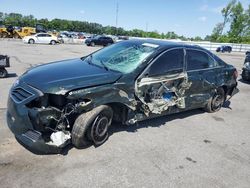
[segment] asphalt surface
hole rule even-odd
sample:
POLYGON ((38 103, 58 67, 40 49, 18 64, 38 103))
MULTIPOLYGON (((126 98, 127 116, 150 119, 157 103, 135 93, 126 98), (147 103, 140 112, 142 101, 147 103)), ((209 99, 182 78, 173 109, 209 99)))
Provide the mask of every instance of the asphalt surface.
MULTIPOLYGON (((250 85, 241 81, 241 76, 239 76, 239 86, 240 92, 218 112, 213 114, 206 113, 201 110, 194 110, 179 114, 172 115, 146 121, 134 126, 120 126, 112 127, 113 133, 105 144, 97 148, 93 147, 80 150, 73 148, 69 148, 64 155, 36 155, 23 148, 16 140, 7 127, 5 117, 8 92, 14 80, 29 68, 36 65, 54 61, 79 57, 90 53, 98 48, 87 47, 83 45, 30 45, 24 44, 20 41, 12 41, 0 40, 0 54, 6 54, 10 56, 11 66, 8 70, 10 74, 10 78, 0 79, 0 187, 104 187, 203 187, 250 187, 250 120, 249 113, 250 103, 249 99, 250 85)), ((240 73, 244 58, 244 53, 233 53, 231 54, 219 54, 225 61, 236 66, 240 73)))

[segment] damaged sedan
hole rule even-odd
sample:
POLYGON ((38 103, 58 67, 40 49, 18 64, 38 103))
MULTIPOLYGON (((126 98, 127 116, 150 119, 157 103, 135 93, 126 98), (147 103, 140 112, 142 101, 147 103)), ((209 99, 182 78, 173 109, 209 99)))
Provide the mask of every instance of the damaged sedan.
POLYGON ((8 126, 22 144, 33 150, 46 153, 59 153, 66 145, 71 144, 78 148, 84 148, 93 144, 98 147, 108 139, 110 126, 113 121, 128 125, 151 118, 198 108, 202 108, 208 112, 214 112, 219 111, 225 101, 238 92, 236 79, 238 74, 234 67, 227 64, 218 57, 209 51, 200 47, 177 43, 149 40, 131 40, 118 43, 102 49, 85 57, 42 65, 27 71, 13 84, 9 94, 7 116, 8 126))

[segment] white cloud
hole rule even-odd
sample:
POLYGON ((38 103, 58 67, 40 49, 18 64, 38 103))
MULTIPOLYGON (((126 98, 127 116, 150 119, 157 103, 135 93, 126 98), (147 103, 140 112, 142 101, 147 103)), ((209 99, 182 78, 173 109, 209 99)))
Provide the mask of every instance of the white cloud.
POLYGON ((203 16, 201 17, 199 17, 198 20, 202 22, 206 22, 207 21, 207 17, 203 16))
POLYGON ((207 4, 203 4, 199 9, 201 11, 207 11, 209 7, 207 4))
POLYGON ((218 14, 220 14, 222 9, 227 5, 222 5, 215 7, 211 7, 206 3, 204 4, 200 7, 199 6, 199 11, 204 12, 210 12, 218 14))
POLYGON ((225 6, 226 5, 222 5, 217 7, 211 8, 211 10, 212 12, 220 14, 222 10, 225 6))

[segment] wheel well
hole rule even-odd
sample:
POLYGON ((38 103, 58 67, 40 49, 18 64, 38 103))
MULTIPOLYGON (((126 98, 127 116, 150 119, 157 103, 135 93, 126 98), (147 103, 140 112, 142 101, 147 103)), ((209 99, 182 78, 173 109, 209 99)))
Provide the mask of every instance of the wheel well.
POLYGON ((225 93, 225 97, 228 93, 228 87, 224 85, 222 87, 225 93))
POLYGON ((114 102, 116 103, 112 103, 106 104, 111 107, 113 111, 113 121, 118 122, 120 122, 125 123, 127 120, 128 115, 129 107, 128 107, 122 103, 120 103, 114 102))

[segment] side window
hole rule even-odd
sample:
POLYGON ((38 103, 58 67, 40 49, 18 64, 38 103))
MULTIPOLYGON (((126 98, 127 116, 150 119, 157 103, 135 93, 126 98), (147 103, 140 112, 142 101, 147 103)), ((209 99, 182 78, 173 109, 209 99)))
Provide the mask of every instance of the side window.
POLYGON ((181 73, 183 70, 184 57, 184 53, 183 49, 175 49, 166 52, 159 57, 151 66, 149 70, 149 75, 151 76, 158 75, 162 75, 168 73, 181 73))
POLYGON ((51 37, 51 35, 49 34, 45 34, 46 37, 51 37))
POLYGON ((225 62, 217 56, 213 54, 213 58, 214 58, 218 66, 224 66, 225 64, 225 62))
POLYGON ((37 37, 44 37, 44 34, 38 34, 37 37))
POLYGON ((204 69, 218 66, 217 62, 206 53, 201 51, 195 50, 187 50, 187 71, 194 70, 204 69))

